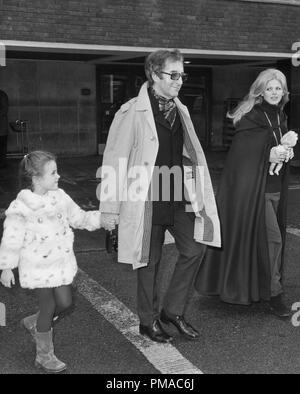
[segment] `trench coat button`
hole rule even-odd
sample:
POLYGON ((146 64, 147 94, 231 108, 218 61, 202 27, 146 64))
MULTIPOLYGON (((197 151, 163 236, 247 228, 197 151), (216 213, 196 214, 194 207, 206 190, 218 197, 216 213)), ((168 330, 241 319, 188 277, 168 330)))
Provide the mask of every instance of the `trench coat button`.
POLYGON ((43 223, 43 219, 42 218, 38 218, 38 223, 43 223))
POLYGON ((153 135, 150 139, 151 141, 155 141, 156 139, 155 135, 154 137, 153 135))
POLYGON ((149 164, 149 162, 145 161, 144 164, 146 166, 150 165, 149 164))

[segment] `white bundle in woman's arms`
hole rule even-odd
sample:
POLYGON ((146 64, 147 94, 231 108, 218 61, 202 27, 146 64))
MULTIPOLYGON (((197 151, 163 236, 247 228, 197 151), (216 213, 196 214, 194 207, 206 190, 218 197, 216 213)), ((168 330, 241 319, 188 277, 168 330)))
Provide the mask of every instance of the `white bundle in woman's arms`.
MULTIPOLYGON (((296 145, 298 139, 298 135, 295 131, 291 130, 284 135, 283 136, 280 141, 282 143, 274 148, 278 156, 281 154, 286 153, 285 163, 286 162, 287 162, 293 158, 294 157, 294 153, 292 148, 296 145)), ((283 164, 281 163, 274 163, 274 162, 270 164, 269 173, 270 175, 274 175, 274 173, 279 176, 279 172, 281 169, 283 164)))

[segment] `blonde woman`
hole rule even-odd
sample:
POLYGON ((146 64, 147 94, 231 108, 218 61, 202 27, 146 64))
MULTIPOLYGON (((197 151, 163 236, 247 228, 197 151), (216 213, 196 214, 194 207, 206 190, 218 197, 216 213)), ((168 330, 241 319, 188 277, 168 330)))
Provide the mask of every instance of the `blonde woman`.
POLYGON ((286 79, 283 73, 275 69, 267 69, 260 73, 244 99, 228 117, 232 119, 237 130, 226 161, 217 197, 217 202, 220 215, 223 247, 221 249, 209 248, 205 259, 200 268, 195 284, 199 293, 209 295, 219 295, 222 300, 229 303, 246 305, 261 300, 266 300, 272 312, 281 317, 289 317, 289 310, 282 300, 283 288, 282 283, 283 257, 285 238, 288 174, 288 162, 293 156, 293 150, 285 150, 280 153, 276 148, 281 138, 287 131, 287 120, 283 109, 288 100, 288 94, 286 79), (268 173, 270 163, 283 163, 283 168, 279 175, 273 176, 268 173))

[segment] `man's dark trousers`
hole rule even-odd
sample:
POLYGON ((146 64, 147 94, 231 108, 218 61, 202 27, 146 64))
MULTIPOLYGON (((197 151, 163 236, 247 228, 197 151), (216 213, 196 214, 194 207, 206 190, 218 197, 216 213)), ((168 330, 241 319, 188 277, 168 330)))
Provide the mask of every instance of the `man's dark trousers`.
POLYGON ((153 225, 152 228, 150 250, 150 260, 148 266, 137 269, 137 305, 139 318, 142 325, 148 326, 152 324, 153 320, 159 317, 158 273, 164 239, 165 231, 168 230, 174 238, 179 255, 169 286, 164 299, 163 307, 167 313, 174 315, 183 315, 189 298, 190 293, 193 289, 194 279, 206 250, 206 246, 194 240, 194 222, 195 216, 193 212, 185 212, 185 208, 184 204, 180 204, 174 211, 174 226, 162 225, 153 225))

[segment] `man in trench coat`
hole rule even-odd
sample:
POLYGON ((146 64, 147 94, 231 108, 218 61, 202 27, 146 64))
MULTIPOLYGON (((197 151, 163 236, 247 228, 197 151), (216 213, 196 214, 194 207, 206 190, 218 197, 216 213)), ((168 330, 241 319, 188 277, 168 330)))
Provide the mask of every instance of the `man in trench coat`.
POLYGON ((220 226, 211 181, 204 154, 194 129, 188 110, 177 97, 181 87, 187 76, 184 72, 183 57, 179 50, 157 50, 146 58, 145 69, 148 81, 141 88, 138 96, 124 104, 116 114, 110 128, 101 170, 100 210, 107 229, 118 224, 118 261, 130 264, 137 270, 137 309, 140 321, 139 332, 154 341, 166 343, 173 339, 165 330, 161 322, 174 325, 186 339, 196 339, 199 335, 198 331, 187 322, 184 315, 194 279, 206 250, 206 245, 220 246, 220 226), (163 303, 163 309, 159 311, 158 274, 166 229, 174 236, 179 255, 163 303))

